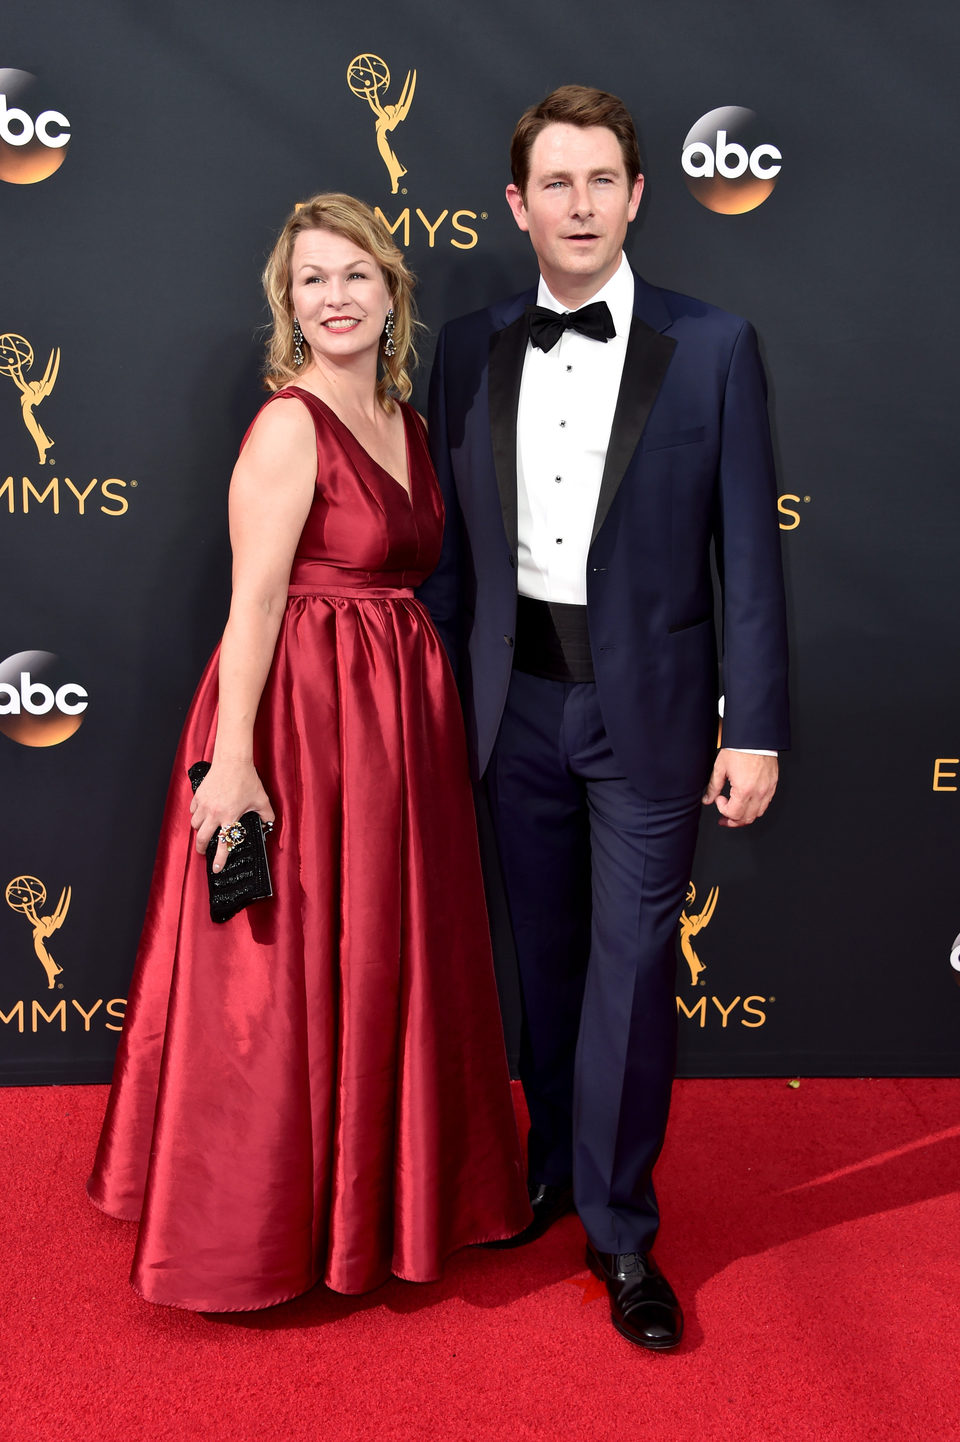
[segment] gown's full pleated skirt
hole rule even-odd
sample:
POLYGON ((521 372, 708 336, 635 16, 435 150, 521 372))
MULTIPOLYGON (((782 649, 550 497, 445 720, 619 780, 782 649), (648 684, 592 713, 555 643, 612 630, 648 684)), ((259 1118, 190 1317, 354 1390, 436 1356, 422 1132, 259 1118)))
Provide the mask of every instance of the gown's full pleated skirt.
MULTIPOLYGON (((201 1310, 246 1310, 292 1298, 320 1281, 346 1294, 366 1291, 392 1275, 422 1282, 438 1278, 444 1257, 460 1246, 516 1233, 529 1217, 497 1008, 461 720, 451 673, 427 614, 397 571, 340 574, 321 558, 300 555, 257 721, 254 755, 279 820, 267 843, 275 894, 218 926, 209 917, 204 860, 193 850, 186 767, 212 753, 217 717, 217 654, 212 658, 191 707, 174 768, 148 909, 106 1120, 89 1189, 94 1202, 115 1217, 140 1220, 132 1281, 147 1300, 201 1310)), ((407 416, 413 507, 418 503, 419 423, 407 416)), ((318 444, 333 445, 317 417, 318 444)), ((379 501, 384 511, 401 499, 388 494, 379 501)))

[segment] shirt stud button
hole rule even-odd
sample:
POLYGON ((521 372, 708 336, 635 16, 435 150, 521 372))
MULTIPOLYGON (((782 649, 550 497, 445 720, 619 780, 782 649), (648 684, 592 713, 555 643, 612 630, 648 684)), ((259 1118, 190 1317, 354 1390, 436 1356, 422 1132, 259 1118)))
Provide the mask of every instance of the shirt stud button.
POLYGON ((566 426, 566 422, 563 418, 559 423, 561 428, 563 428, 566 426))

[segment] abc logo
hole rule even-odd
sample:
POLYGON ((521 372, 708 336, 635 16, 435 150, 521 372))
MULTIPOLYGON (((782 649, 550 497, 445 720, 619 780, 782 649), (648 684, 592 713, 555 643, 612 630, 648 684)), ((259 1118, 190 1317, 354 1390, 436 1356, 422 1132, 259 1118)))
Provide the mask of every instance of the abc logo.
POLYGON ((755 209, 765 201, 773 190, 782 167, 782 156, 778 148, 764 140, 752 110, 730 106, 712 110, 699 119, 686 136, 682 156, 682 165, 688 189, 703 206, 719 214, 740 214, 755 209))
POLYGON ((88 695, 84 688, 68 678, 69 671, 54 654, 43 651, 24 651, 10 656, 0 663, 0 732, 22 745, 33 747, 47 747, 59 744, 74 734, 80 726, 88 704, 88 695))
POLYGON ((58 110, 45 107, 34 76, 27 72, 8 68, 0 70, 0 179, 15 184, 32 184, 44 180, 54 173, 63 162, 70 139, 70 123, 65 115, 58 110))

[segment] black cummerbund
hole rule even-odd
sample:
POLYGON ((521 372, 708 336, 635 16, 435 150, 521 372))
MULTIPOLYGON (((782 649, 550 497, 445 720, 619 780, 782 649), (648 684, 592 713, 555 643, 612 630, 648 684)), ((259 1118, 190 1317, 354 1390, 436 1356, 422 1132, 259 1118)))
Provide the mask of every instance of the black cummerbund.
POLYGON ((515 669, 542 678, 571 683, 594 682, 594 673, 589 638, 586 606, 537 600, 520 595, 518 599, 514 662, 515 669))

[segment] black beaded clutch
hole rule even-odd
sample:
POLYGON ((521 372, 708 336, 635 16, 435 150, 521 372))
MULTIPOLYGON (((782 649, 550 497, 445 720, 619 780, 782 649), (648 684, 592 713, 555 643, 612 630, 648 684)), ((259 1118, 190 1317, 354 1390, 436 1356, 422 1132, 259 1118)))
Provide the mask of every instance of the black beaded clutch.
MULTIPOLYGON (((242 834, 233 844, 220 873, 212 870, 218 843, 217 834, 212 837, 206 852, 206 858, 211 920, 219 923, 226 922, 252 902, 271 897, 273 892, 264 838, 272 828, 269 823, 265 826, 258 813, 251 811, 240 818, 239 829, 242 834)), ((194 793, 210 769, 210 762, 200 761, 188 767, 188 776, 194 793)))

